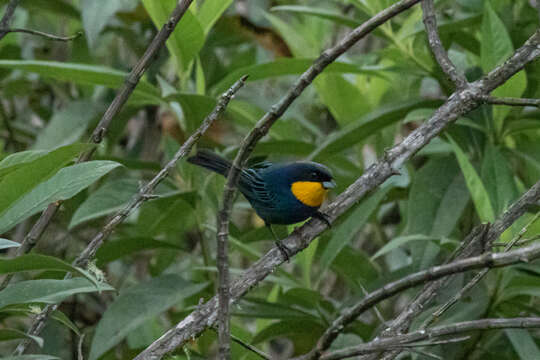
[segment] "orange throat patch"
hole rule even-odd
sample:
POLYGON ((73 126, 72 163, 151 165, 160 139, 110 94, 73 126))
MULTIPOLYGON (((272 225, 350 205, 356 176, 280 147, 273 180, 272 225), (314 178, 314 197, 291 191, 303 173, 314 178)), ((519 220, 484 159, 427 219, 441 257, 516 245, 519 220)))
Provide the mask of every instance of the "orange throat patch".
POLYGON ((294 196, 301 202, 305 205, 313 207, 319 207, 325 199, 328 190, 324 188, 320 182, 299 181, 295 182, 291 185, 291 190, 294 196))

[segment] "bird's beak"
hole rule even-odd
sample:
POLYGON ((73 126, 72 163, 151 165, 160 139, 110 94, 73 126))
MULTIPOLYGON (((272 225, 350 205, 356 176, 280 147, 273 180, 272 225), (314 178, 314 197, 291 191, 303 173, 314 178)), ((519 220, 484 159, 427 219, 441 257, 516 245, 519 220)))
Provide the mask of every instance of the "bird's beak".
POLYGON ((336 187, 336 183, 332 180, 330 181, 328 181, 322 182, 322 185, 324 189, 329 189, 334 188, 336 187))

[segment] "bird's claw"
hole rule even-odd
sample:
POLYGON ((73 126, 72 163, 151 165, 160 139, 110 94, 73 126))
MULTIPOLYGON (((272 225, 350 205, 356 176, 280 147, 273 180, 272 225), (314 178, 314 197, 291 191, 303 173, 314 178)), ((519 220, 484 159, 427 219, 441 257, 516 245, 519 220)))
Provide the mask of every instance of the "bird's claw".
POLYGON ((290 257, 289 255, 290 249, 279 241, 275 241, 275 243, 277 247, 280 251, 285 261, 290 262, 290 257))
POLYGON ((318 211, 312 216, 315 218, 322 221, 330 228, 332 227, 331 225, 330 218, 328 215, 319 211, 318 211))

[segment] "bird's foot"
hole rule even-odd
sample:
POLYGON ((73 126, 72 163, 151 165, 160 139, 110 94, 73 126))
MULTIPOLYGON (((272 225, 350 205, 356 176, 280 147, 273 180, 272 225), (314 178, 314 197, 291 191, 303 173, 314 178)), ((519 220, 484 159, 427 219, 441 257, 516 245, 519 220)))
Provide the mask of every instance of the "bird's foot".
POLYGON ((277 247, 280 251, 285 261, 290 262, 290 255, 289 257, 290 250, 289 248, 278 240, 276 240, 275 243, 277 247))
POLYGON ((328 215, 319 211, 317 211, 313 216, 313 217, 322 221, 330 228, 332 227, 331 225, 330 218, 328 215))

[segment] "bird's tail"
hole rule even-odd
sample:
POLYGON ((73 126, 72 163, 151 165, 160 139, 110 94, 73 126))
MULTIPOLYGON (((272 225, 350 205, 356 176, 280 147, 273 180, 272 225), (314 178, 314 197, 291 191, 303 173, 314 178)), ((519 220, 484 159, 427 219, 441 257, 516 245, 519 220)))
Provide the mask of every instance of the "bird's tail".
POLYGON ((197 151, 195 155, 186 160, 191 163, 205 168, 227 177, 227 175, 231 166, 231 162, 217 154, 211 151, 202 149, 197 151))

